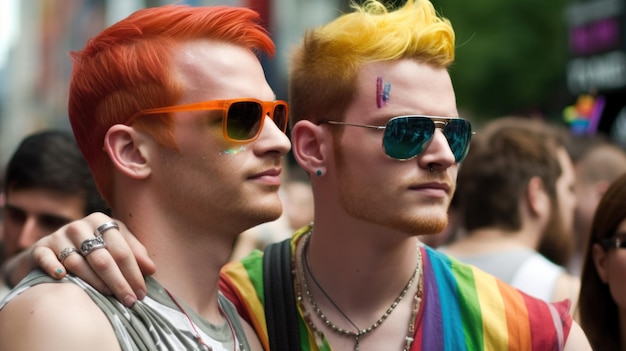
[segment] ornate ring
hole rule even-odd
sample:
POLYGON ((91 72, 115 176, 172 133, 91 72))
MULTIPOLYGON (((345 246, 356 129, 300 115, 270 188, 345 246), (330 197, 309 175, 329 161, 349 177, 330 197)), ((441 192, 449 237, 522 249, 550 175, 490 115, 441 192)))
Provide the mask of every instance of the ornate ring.
POLYGON ((94 234, 96 237, 100 236, 107 230, 113 228, 119 230, 119 227, 117 223, 113 221, 109 221, 97 227, 94 233, 94 234))
POLYGON ((80 249, 81 255, 86 256, 93 251, 99 249, 106 248, 106 244, 103 239, 101 235, 97 237, 88 239, 82 242, 80 249))
POLYGON ((76 248, 70 247, 63 249, 60 253, 58 257, 59 261, 63 264, 65 259, 71 255, 79 252, 76 248))

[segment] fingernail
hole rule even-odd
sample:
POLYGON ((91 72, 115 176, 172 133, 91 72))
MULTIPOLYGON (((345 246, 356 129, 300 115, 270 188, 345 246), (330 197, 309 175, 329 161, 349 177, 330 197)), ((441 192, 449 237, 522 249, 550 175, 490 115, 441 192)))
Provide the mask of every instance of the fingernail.
POLYGON ((56 271, 57 275, 59 275, 59 276, 63 273, 63 269, 59 268, 57 268, 56 271))
POLYGON ((137 301, 135 297, 131 295, 127 295, 124 299, 123 304, 128 307, 132 307, 136 301, 137 301))
POLYGON ((146 292, 140 289, 139 289, 135 291, 135 295, 136 294, 138 300, 143 300, 146 296, 146 292))

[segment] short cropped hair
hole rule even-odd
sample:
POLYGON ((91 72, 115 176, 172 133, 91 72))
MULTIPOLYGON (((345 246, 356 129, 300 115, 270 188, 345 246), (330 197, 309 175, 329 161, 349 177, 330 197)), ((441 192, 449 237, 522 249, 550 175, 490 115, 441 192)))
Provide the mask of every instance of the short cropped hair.
POLYGON ((86 215, 98 211, 105 211, 106 207, 98 192, 86 161, 81 153, 71 132, 60 130, 47 130, 32 134, 24 138, 20 143, 7 164, 4 191, 6 195, 10 196, 10 191, 31 190, 37 189, 42 190, 49 190, 71 196, 83 196, 86 203, 82 213, 86 215))
MULTIPOLYGON (((275 47, 266 30, 261 26, 259 14, 250 9, 221 6, 215 7, 192 7, 181 4, 142 9, 109 27, 90 40, 82 51, 71 53, 74 62, 69 95, 69 117, 78 144, 88 162, 103 198, 110 204, 112 200, 112 164, 102 149, 105 134, 112 125, 126 122, 133 114, 143 109, 175 105, 182 92, 181 84, 173 74, 173 52, 183 42, 194 40, 213 40, 231 43, 256 52, 261 51, 273 56, 275 47)), ((164 146, 177 148, 170 133, 171 117, 163 117, 137 120, 135 126, 149 133, 164 146)))
POLYGON ((353 99, 359 71, 365 63, 403 59, 411 59, 438 67, 448 68, 454 60, 454 45, 455 35, 449 20, 437 16, 433 6, 428 0, 408 0, 405 5, 395 10, 388 10, 381 1, 368 0, 361 6, 352 4, 356 11, 342 16, 330 23, 307 32, 300 47, 296 49, 292 56, 289 75, 290 120, 292 124, 304 119, 310 120, 316 123, 327 118, 343 120, 343 115, 353 99))
POLYGON ((554 128, 542 121, 518 117, 504 117, 492 121, 481 131, 473 137, 469 153, 459 170, 457 185, 457 193, 463 213, 463 227, 469 231, 484 228, 497 228, 509 231, 521 230, 520 200, 525 194, 528 184, 533 177, 539 177, 554 207, 557 197, 556 183, 562 172, 557 152, 562 145, 562 140, 554 128))

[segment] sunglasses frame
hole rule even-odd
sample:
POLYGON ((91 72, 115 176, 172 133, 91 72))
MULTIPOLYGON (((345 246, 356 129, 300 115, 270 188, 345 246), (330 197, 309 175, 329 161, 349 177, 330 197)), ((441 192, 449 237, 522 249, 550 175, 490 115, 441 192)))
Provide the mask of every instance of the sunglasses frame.
POLYGON ((192 111, 205 111, 222 110, 222 126, 223 136, 225 140, 236 143, 251 142, 258 138, 264 126, 265 116, 269 116, 274 122, 274 112, 277 106, 284 106, 285 110, 284 127, 280 129, 284 133, 286 133, 288 123, 289 107, 287 102, 282 100, 268 101, 263 101, 252 98, 241 98, 237 99, 213 100, 199 102, 188 104, 178 105, 140 110, 128 119, 124 124, 130 125, 139 117, 147 115, 192 111), (228 113, 232 105, 241 102, 251 102, 259 104, 262 108, 259 127, 255 135, 247 139, 234 139, 229 136, 227 131, 228 113))
MULTIPOLYGON (((622 249, 626 249, 626 240, 622 239, 618 236, 614 236, 610 238, 605 238, 600 240, 600 245, 606 250, 610 249, 611 248, 622 249)), ((624 235, 624 233, 619 233, 616 235, 624 235)))
MULTIPOLYGON (((327 124, 359 127, 373 129, 381 131, 386 130, 388 126, 393 120, 401 118, 414 117, 426 118, 432 121, 436 130, 437 128, 444 132, 447 125, 453 120, 459 120, 468 121, 463 118, 422 115, 403 115, 401 116, 396 116, 392 118, 383 126, 370 125, 345 122, 340 121, 326 120, 321 121, 319 124, 327 124)), ((392 159, 402 161, 407 161, 417 157, 423 153, 434 136, 434 132, 432 137, 424 143, 424 150, 417 154, 408 158, 398 158, 390 156, 385 149, 384 140, 383 136, 383 150, 386 156, 392 159)), ((459 161, 454 160, 458 163, 462 161, 465 157, 465 156, 459 161)), ((470 135, 475 135, 476 133, 472 131, 470 135)), ((467 150, 469 147, 469 140, 468 142, 467 150)))

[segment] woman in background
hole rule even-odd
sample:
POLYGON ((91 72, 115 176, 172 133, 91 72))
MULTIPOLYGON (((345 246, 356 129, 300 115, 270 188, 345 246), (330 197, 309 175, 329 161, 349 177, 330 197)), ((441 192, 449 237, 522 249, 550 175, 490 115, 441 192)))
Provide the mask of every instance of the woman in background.
POLYGON ((626 173, 612 183, 602 198, 595 212, 583 267, 579 303, 580 324, 587 335, 594 350, 626 350, 626 173))

